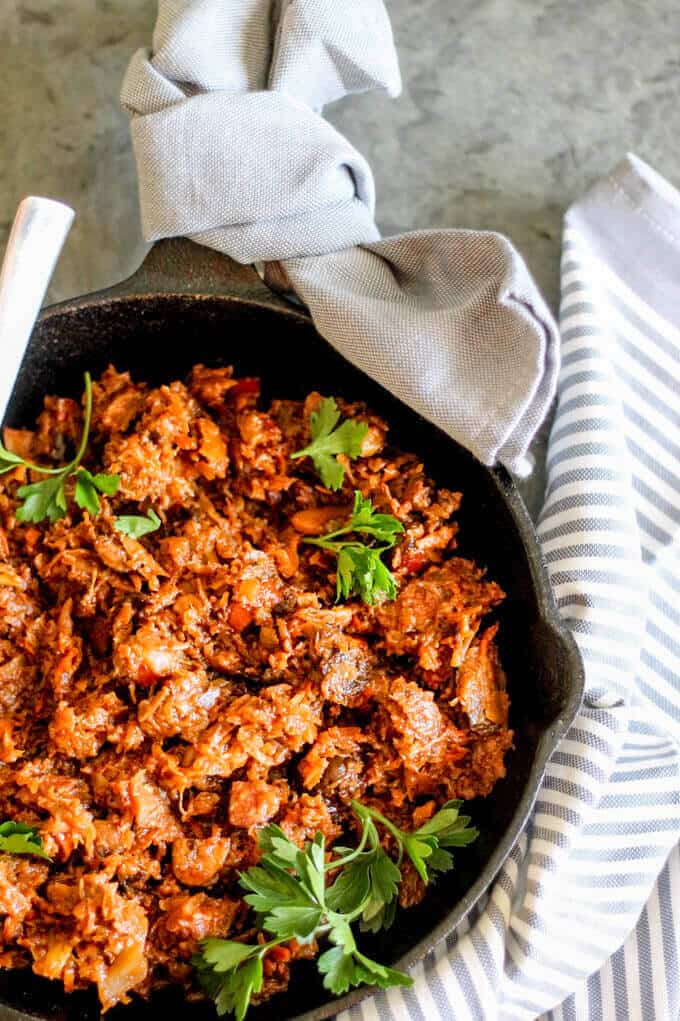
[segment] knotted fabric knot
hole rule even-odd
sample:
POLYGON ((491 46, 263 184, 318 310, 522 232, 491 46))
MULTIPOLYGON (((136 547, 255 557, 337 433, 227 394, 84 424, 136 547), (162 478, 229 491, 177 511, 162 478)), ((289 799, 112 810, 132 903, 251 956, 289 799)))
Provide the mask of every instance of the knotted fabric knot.
POLYGON ((122 103, 131 115, 133 143, 138 167, 143 230, 148 241, 183 234, 243 262, 280 261, 294 290, 309 309, 318 330, 339 352, 490 465, 499 460, 521 475, 531 470, 527 449, 554 396, 558 361, 555 325, 521 258, 507 240, 493 233, 457 230, 419 231, 381 241, 374 219, 375 193, 372 172, 363 156, 321 116, 324 106, 351 93, 381 88, 396 97, 401 86, 391 27, 381 0, 161 0, 152 49, 135 53, 123 84, 122 103))

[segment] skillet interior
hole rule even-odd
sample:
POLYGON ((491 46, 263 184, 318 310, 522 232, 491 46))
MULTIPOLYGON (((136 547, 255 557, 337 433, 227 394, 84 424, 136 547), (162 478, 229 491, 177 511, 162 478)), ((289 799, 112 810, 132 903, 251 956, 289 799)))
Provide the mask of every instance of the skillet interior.
MULTIPOLYGON (((213 296, 150 294, 70 303, 47 312, 35 332, 7 413, 7 424, 26 424, 37 414, 43 393, 77 394, 84 369, 96 375, 111 361, 120 369, 156 383, 184 376, 194 363, 233 364, 238 374, 261 376, 265 401, 272 396, 302 397, 311 389, 366 401, 390 422, 390 437, 403 448, 417 451, 438 483, 464 492, 459 551, 483 564, 509 594, 501 610, 501 654, 508 675, 516 746, 507 759, 508 775, 487 799, 471 803, 470 810, 482 834, 477 842, 457 854, 455 871, 443 879, 420 907, 399 914, 392 930, 362 944, 382 962, 404 966, 420 958, 462 919, 492 879, 511 848, 532 805, 546 760, 576 713, 582 692, 582 671, 573 640, 557 628, 557 616, 529 519, 506 472, 487 470, 467 452, 341 358, 320 338, 304 314, 253 301, 213 296)), ((1 973, 0 978, 0 1018, 35 1017, 87 1021, 98 1017, 96 998, 88 993, 60 996, 58 984, 38 979, 29 972, 1 973)), ((367 994, 361 989, 340 1000, 329 1000, 311 964, 299 963, 288 993, 251 1012, 252 1021, 327 1018, 367 994)), ((111 1021, 139 1021, 154 1009, 171 1013, 178 1008, 177 995, 159 992, 152 1004, 138 1003, 110 1012, 111 1021)), ((191 1021, 215 1018, 214 1007, 205 1004, 181 1006, 183 1016, 191 1021)))

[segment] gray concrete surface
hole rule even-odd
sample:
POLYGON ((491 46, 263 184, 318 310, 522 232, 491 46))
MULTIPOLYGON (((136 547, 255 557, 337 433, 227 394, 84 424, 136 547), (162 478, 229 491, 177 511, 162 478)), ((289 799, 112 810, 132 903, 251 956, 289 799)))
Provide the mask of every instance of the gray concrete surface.
MULTIPOLYGON (((378 219, 385 232, 428 226, 462 226, 499 230, 509 235, 525 256, 553 307, 557 305, 561 219, 568 204, 631 149, 680 185, 680 7, 675 0, 388 0, 402 62, 404 93, 396 102, 376 95, 357 96, 329 110, 330 119, 359 146, 372 163, 378 183, 378 219)), ((137 265, 144 251, 138 221, 135 179, 126 119, 118 107, 118 87, 130 53, 150 39, 156 0, 0 0, 0 81, 4 90, 0 126, 0 245, 20 197, 28 191, 62 198, 77 207, 78 219, 49 294, 53 300, 96 288, 123 277, 137 265)), ((524 490, 533 509, 540 499, 541 469, 524 490)))

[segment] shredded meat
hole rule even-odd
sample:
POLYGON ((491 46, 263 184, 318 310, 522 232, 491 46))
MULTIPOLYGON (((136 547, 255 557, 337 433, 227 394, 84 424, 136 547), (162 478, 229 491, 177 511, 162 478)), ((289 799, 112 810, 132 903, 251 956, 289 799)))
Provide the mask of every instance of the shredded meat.
MULTIPOLYGON (((23 524, 16 520, 17 490, 30 474, 22 466, 0 477, 0 817, 38 826, 51 862, 0 854, 0 966, 31 968, 71 990, 95 984, 104 1010, 171 981, 195 993, 191 956, 206 936, 247 936, 253 922, 238 885, 238 872, 258 862, 257 829, 272 820, 300 847, 320 830, 329 843, 351 835, 350 800, 360 798, 408 828, 420 825, 448 798, 484 796, 504 773, 504 756, 512 741, 493 613, 504 593, 474 562, 455 556, 459 494, 434 486, 417 457, 390 447, 387 424, 362 405, 339 401, 341 412, 369 424, 360 458, 344 461, 345 481, 339 493, 323 489, 311 461, 289 456, 309 442, 309 418, 321 395, 261 407, 259 380, 234 378, 231 369, 196 366, 188 380, 154 388, 110 367, 95 383, 92 429, 84 467, 120 476, 120 488, 92 518, 68 496, 66 516, 55 523, 23 524), (338 526, 347 518, 355 489, 402 523, 405 531, 388 559, 399 589, 396 600, 371 607, 355 600, 336 604, 333 556, 303 540, 338 526), (143 513, 155 509, 162 525, 138 541, 115 529, 115 515, 143 513)), ((5 445, 33 462, 64 463, 74 454, 83 426, 82 407, 73 399, 48 397, 34 429, 6 429, 5 445)), ((317 950, 291 942, 266 955, 263 998, 286 987, 292 962, 317 950)), ((401 904, 421 901, 425 887, 406 865, 401 904)))
POLYGON ((457 681, 457 693, 462 707, 467 715, 471 729, 481 733, 506 728, 508 719, 508 698, 505 692, 505 676, 500 664, 498 652, 494 640, 499 625, 493 625, 484 632, 480 639, 471 645, 458 672, 457 681))

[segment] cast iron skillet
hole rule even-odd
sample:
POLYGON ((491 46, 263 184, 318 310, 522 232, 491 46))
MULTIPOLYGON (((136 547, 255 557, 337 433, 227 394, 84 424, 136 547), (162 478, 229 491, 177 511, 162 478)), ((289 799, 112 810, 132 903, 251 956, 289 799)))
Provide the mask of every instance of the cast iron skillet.
MULTIPOLYGON (((455 870, 438 883, 420 907, 399 914, 392 930, 362 944, 382 962, 404 968, 419 960, 460 923, 493 879, 516 840, 532 808, 547 760, 575 717, 582 697, 583 673, 575 643, 560 623, 530 519, 506 471, 486 469, 470 454, 339 356, 316 332, 308 316, 271 293, 254 272, 192 242, 176 240, 156 244, 140 269, 128 280, 108 290, 53 306, 43 313, 33 335, 7 413, 6 424, 24 425, 33 419, 45 393, 79 395, 85 368, 96 375, 110 363, 156 384, 185 376, 194 363, 233 364, 238 374, 261 376, 265 401, 272 396, 302 398, 310 389, 366 401, 390 422, 390 437, 403 448, 419 453, 436 482, 465 494, 460 518, 460 553, 475 558, 508 593, 500 613, 500 651, 508 677, 515 745, 507 760, 507 775, 488 798, 472 802, 469 809, 482 834, 474 845, 457 853, 455 870)), ((0 1019, 25 1021, 29 1018, 94 1021, 100 1012, 92 992, 63 995, 58 983, 39 979, 29 971, 0 972, 0 1019)), ((320 1021, 368 996, 364 988, 336 1000, 324 991, 312 964, 298 963, 288 992, 251 1012, 252 1021, 320 1021)), ((177 991, 159 992, 150 1005, 139 1001, 109 1013, 110 1021, 134 1021, 177 1008, 177 991)), ((189 1021, 206 1021, 215 1017, 213 1004, 183 1005, 182 1014, 189 1021)))

